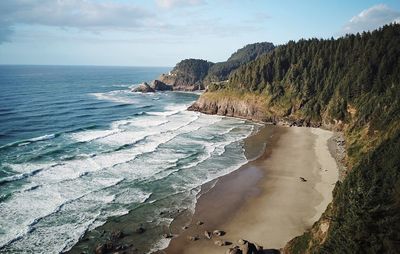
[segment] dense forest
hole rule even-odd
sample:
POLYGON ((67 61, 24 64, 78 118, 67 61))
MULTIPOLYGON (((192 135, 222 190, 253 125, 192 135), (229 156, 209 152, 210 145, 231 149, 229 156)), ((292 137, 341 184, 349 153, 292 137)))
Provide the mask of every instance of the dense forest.
POLYGON ((273 43, 264 42, 260 43, 256 43, 247 45, 231 55, 231 57, 225 62, 214 63, 200 59, 185 59, 178 63, 169 74, 165 74, 161 75, 160 80, 165 83, 173 86, 175 90, 200 90, 205 89, 206 86, 212 82, 225 81, 233 71, 242 65, 251 61, 262 55, 263 55, 271 51, 274 47, 273 43))
POLYGON ((205 83, 209 84, 213 82, 217 82, 227 80, 232 71, 238 68, 242 65, 249 62, 254 60, 259 57, 266 54, 274 49, 274 44, 267 42, 263 42, 259 43, 249 44, 233 53, 227 61, 214 64, 210 69, 205 79, 205 83))
POLYGON ((209 69, 214 63, 204 60, 200 59, 185 59, 178 63, 169 74, 161 74, 160 80, 165 83, 173 86, 175 90, 200 90, 204 89, 203 80, 207 74, 209 69))
MULTIPOLYGON (((294 239, 286 246, 285 251, 293 253, 399 253, 400 247, 400 24, 390 24, 375 31, 324 40, 316 39, 293 41, 278 47, 270 53, 242 66, 230 75, 229 82, 212 86, 200 99, 200 101, 214 100, 214 105, 221 101, 233 101, 244 98, 256 98, 259 111, 269 119, 273 117, 293 121, 299 121, 305 125, 321 126, 344 131, 346 139, 348 173, 343 182, 338 182, 335 188, 333 201, 319 221, 315 223, 312 229, 301 236, 294 239), (321 229, 321 225, 326 223, 330 225, 327 231, 321 229)), ((201 111, 203 106, 199 104, 196 109, 201 111)))

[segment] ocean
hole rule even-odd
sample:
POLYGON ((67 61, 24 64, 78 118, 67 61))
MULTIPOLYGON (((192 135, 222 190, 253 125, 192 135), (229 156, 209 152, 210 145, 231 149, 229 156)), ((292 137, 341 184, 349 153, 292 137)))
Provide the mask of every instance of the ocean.
POLYGON ((141 225, 154 230, 152 236, 141 239, 143 250, 148 251, 164 248, 169 242, 161 236, 176 214, 164 211, 180 211, 193 212, 201 185, 235 170, 247 162, 243 147, 243 140, 257 128, 256 124, 242 120, 187 111, 186 108, 198 98, 199 94, 178 92, 163 92, 144 94, 130 92, 132 88, 144 81, 150 81, 171 68, 72 66, 0 66, 0 253, 59 253, 69 251, 86 233, 95 236, 100 226, 115 222, 128 220, 134 225, 141 225))

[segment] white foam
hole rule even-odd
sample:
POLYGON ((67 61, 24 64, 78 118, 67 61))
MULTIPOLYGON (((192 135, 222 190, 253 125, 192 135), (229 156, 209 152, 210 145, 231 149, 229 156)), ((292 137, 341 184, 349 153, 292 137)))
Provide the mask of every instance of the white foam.
POLYGON ((151 193, 148 193, 143 191, 139 189, 133 188, 128 188, 121 193, 117 195, 114 201, 115 203, 126 204, 138 203, 142 203, 148 199, 151 195, 151 193))
POLYGON ((180 112, 178 111, 164 111, 162 112, 147 112, 148 115, 161 116, 169 116, 174 115, 180 112))
POLYGON ((103 100, 120 103, 129 104, 136 104, 138 101, 128 96, 131 94, 127 93, 130 91, 120 90, 116 90, 118 91, 114 91, 103 93, 91 93, 90 95, 94 96, 95 97, 99 100, 103 100))
POLYGON ((3 165, 10 168, 14 171, 20 173, 27 174, 31 174, 34 172, 44 169, 49 168, 58 164, 55 162, 45 162, 43 163, 39 163, 29 164, 31 163, 18 164, 4 163, 3 165))
POLYGON ((110 130, 91 130, 79 132, 71 134, 71 138, 79 142, 87 142, 91 141, 117 133, 120 130, 114 129, 110 130))
POLYGON ((114 122, 110 125, 112 129, 124 129, 138 127, 152 127, 161 125, 168 122, 168 120, 166 119, 161 119, 157 117, 145 115, 144 116, 135 118, 133 119, 129 119, 116 121, 114 122))
POLYGON ((164 108, 164 111, 160 112, 148 112, 146 113, 150 115, 163 116, 171 116, 179 113, 180 112, 184 111, 187 109, 188 105, 183 105, 179 104, 181 105, 169 105, 164 108))
MULTIPOLYGON (((169 113, 161 116, 145 115, 135 118, 111 122, 109 130, 91 130, 72 134, 71 137, 80 142, 95 142, 118 146, 132 144, 129 148, 92 156, 79 156, 74 159, 61 162, 44 164, 30 163, 10 165, 13 170, 22 173, 40 169, 37 173, 28 176, 29 185, 37 187, 13 195, 0 205, 0 213, 2 217, 0 228, 5 229, 5 233, 0 235, 0 246, 19 236, 22 237, 8 247, 18 253, 32 246, 37 246, 37 253, 68 251, 88 228, 92 229, 104 223, 109 216, 122 215, 128 212, 126 207, 134 203, 142 203, 149 199, 152 194, 127 184, 139 181, 155 181, 171 175, 183 179, 173 189, 187 194, 189 209, 194 209, 195 199, 201 184, 233 171, 246 162, 246 157, 236 153, 232 158, 219 158, 224 154, 226 147, 250 134, 251 125, 244 125, 240 121, 217 116, 210 116, 186 111, 186 106, 174 105, 165 108, 169 113), (187 162, 188 164, 177 167, 178 161, 190 158, 194 151, 199 151, 204 150, 194 161, 187 162), (227 161, 233 166, 225 166, 227 161), (208 141, 203 137, 212 137, 208 141), (178 170, 185 168, 184 173, 178 170), (18 226, 14 221, 18 218, 18 226)), ((162 248, 169 243, 163 240, 154 247, 162 248)), ((175 194, 165 192, 166 196, 175 194)))
MULTIPOLYGON (((123 179, 113 178, 99 178, 88 181, 83 181, 67 182, 55 184, 45 185, 34 189, 28 192, 16 193, 6 202, 0 204, 0 214, 2 214, 2 219, 0 222, 0 227, 7 232, 4 234, 0 234, 0 246, 1 246, 18 237, 23 237, 39 219, 43 218, 57 212, 61 207, 63 205, 78 199, 95 191, 109 187, 118 183, 123 179), (18 222, 16 225, 14 219, 18 217, 18 222)), ((106 202, 111 202, 114 198, 102 198, 100 202, 103 204, 106 202)))
POLYGON ((168 247, 169 243, 170 243, 171 239, 161 238, 158 242, 153 245, 149 252, 146 252, 149 254, 154 253, 160 250, 162 250, 168 247))
POLYGON ((45 135, 29 139, 26 141, 34 142, 47 140, 55 138, 55 134, 49 134, 45 135))

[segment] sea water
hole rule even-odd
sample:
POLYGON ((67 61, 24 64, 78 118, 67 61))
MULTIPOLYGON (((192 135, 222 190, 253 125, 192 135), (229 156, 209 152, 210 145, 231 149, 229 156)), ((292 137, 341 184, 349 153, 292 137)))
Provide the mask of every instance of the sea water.
MULTIPOLYGON (((179 208, 192 211, 202 184, 235 170, 247 161, 243 149, 243 139, 250 135, 256 126, 246 121, 218 116, 212 116, 185 110, 200 95, 192 93, 164 92, 143 94, 131 92, 132 88, 144 81, 150 81, 171 68, 68 66, 0 66, 0 253, 58 253, 67 251, 73 247, 85 233, 102 225, 112 218, 122 217, 129 214, 129 221, 143 221, 157 227, 168 226, 172 219, 167 216, 158 216, 161 211, 179 208)), ((156 236, 146 242, 154 248, 164 248, 167 241, 160 241, 162 235, 156 236)))

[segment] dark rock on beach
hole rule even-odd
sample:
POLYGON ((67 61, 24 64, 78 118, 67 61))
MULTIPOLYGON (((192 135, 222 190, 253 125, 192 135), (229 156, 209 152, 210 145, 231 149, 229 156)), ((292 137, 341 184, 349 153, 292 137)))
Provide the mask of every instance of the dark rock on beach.
POLYGON ((255 254, 262 253, 262 248, 260 249, 261 248, 257 245, 247 241, 244 241, 244 244, 241 244, 240 250, 241 249, 243 254, 255 254))
POLYGON ((212 236, 210 232, 209 231, 205 231, 204 234, 207 239, 211 239, 212 236))
POLYGON ((242 252, 238 246, 234 246, 233 248, 229 248, 226 252, 226 254, 242 254, 242 252))
POLYGON ((220 230, 214 230, 213 233, 213 235, 218 236, 222 236, 226 233, 224 231, 220 230))
POLYGON ((189 236, 186 238, 190 241, 195 241, 199 239, 197 236, 189 236))
POLYGON ((223 247, 221 246, 224 246, 231 245, 232 243, 228 241, 222 240, 218 240, 214 242, 215 245, 223 247))

